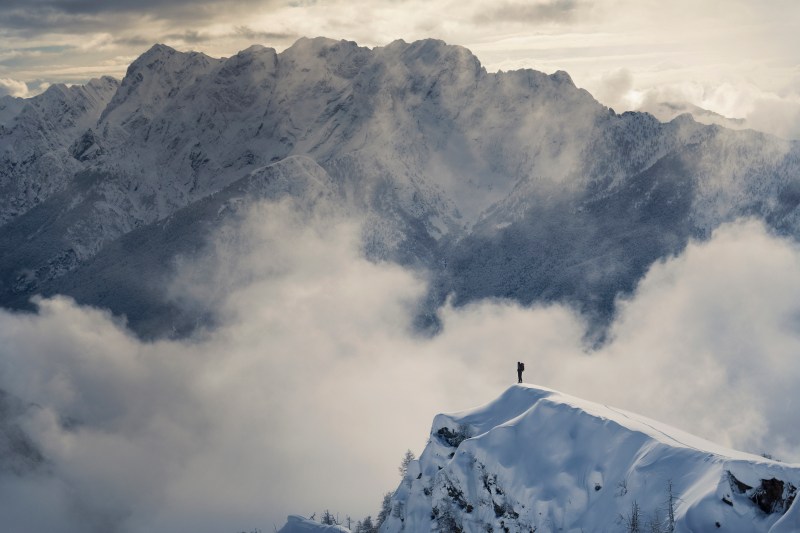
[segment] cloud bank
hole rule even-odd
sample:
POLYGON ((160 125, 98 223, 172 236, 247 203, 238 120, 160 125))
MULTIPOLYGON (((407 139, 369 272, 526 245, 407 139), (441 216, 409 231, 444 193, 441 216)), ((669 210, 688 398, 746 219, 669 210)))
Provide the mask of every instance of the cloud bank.
POLYGON ((0 476, 0 514, 14 531, 86 532, 239 531, 280 526, 288 513, 310 514, 327 508, 357 518, 376 513, 381 495, 398 484, 396 467, 406 448, 421 451, 434 413, 463 409, 491 400, 515 380, 515 361, 526 361, 525 380, 648 415, 724 444, 798 461, 800 430, 793 422, 793 394, 800 380, 800 251, 795 244, 770 235, 759 223, 744 221, 720 228, 708 243, 692 243, 682 255, 654 266, 632 297, 623 304, 607 347, 587 354, 581 343, 585 325, 571 310, 561 306, 526 309, 500 300, 441 310, 444 331, 432 339, 415 336, 410 325, 417 300, 425 294, 425 280, 397 266, 366 261, 360 250, 360 227, 347 219, 303 218, 288 204, 263 204, 235 227, 221 228, 201 260, 178 262, 174 292, 217 313, 222 325, 185 341, 140 342, 114 317, 63 298, 40 300, 36 315, 0 312, 0 386, 28 406, 16 419, 47 459, 28 473, 0 476))
POLYGON ((6 96, 21 97, 25 97, 29 96, 29 90, 27 85, 23 82, 16 80, 5 78, 0 78, 0 97, 6 96))
POLYGON ((662 121, 668 121, 683 113, 691 113, 698 122, 709 124, 715 124, 734 129, 752 129, 772 134, 785 139, 800 139, 800 93, 797 82, 790 82, 785 86, 769 90, 760 87, 753 82, 733 83, 726 81, 707 82, 687 81, 664 83, 638 82, 628 69, 617 69, 601 75, 599 79, 589 83, 591 92, 598 100, 619 112, 629 110, 649 112, 662 121))

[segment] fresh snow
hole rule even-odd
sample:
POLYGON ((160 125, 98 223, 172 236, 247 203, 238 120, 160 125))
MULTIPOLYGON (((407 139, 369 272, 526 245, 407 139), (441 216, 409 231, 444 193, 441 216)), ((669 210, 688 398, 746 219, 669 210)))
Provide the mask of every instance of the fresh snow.
POLYGON ((796 488, 800 486, 800 466, 727 449, 645 417, 536 386, 515 385, 489 404, 466 411, 435 416, 428 444, 392 496, 392 516, 381 526, 381 533, 448 531, 485 532, 489 531, 584 532, 625 531, 635 502, 640 511, 641 531, 649 531, 657 519, 661 531, 667 531, 668 483, 673 484, 675 532, 704 532, 708 531, 789 533, 800 531, 800 504, 792 504, 796 488), (771 512, 758 508, 756 493, 773 490, 781 488, 765 505, 771 512))

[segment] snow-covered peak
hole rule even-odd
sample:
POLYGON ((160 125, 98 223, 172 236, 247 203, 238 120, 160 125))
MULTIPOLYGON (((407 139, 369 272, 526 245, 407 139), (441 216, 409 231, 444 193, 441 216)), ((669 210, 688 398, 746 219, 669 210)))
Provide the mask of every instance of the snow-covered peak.
POLYGON ((315 58, 320 58, 329 63, 342 58, 358 50, 368 50, 351 41, 341 40, 336 40, 324 37, 308 38, 304 37, 299 39, 291 46, 285 50, 280 55, 282 60, 289 62, 296 62, 305 65, 310 61, 313 62, 315 58))
POLYGON ((290 54, 303 54, 310 50, 316 51, 320 51, 333 48, 342 45, 348 46, 354 48, 358 47, 356 42, 344 40, 338 40, 322 36, 316 37, 300 37, 289 47, 284 51, 290 54))
POLYGON ((800 465, 784 464, 753 455, 730 450, 639 415, 583 400, 541 387, 521 385, 511 387, 496 400, 478 408, 449 415, 439 415, 434 419, 430 439, 419 460, 410 465, 406 476, 392 498, 392 516, 382 525, 381 533, 443 531, 629 531, 630 521, 636 519, 641 531, 687 531, 781 532, 800 531, 800 505, 793 504, 800 481, 800 465))
POLYGON ((91 91, 98 92, 115 91, 119 86, 120 81, 110 76, 103 76, 99 78, 92 78, 85 86, 86 89, 91 91))
POLYGON ((144 121, 150 120, 155 112, 164 106, 167 101, 176 97, 223 60, 215 59, 198 52, 179 52, 165 45, 156 44, 130 65, 114 97, 103 113, 101 119, 116 125, 126 125, 131 122, 138 126, 144 121))
POLYGON ((570 86, 575 87, 575 85, 571 77, 567 72, 562 70, 558 70, 549 76, 551 79, 560 84, 565 84, 570 86))
POLYGON ((470 51, 462 47, 455 45, 450 45, 441 40, 429 38, 413 42, 405 47, 403 53, 406 58, 412 58, 415 60, 431 64, 439 61, 444 58, 457 57, 475 57, 470 51))
POLYGON ((93 125, 118 88, 119 84, 114 78, 108 77, 94 79, 85 85, 76 85, 54 84, 47 88, 42 94, 26 100, 25 109, 21 112, 41 115, 42 119, 53 125, 51 129, 53 133, 57 133, 61 127, 72 127, 83 128, 93 125))
POLYGON ((5 148, 14 157, 19 154, 21 159, 26 159, 21 154, 35 152, 39 150, 62 150, 70 145, 78 135, 95 126, 99 117, 117 90, 119 83, 111 76, 91 80, 87 85, 77 85, 53 84, 41 94, 27 99, 14 99, 0 102, 0 123, 9 131, 13 130, 16 134, 0 140, 0 148, 5 148))
POLYGON ((312 38, 301 38, 279 55, 281 65, 286 69, 287 73, 293 73, 295 78, 302 79, 324 79, 331 76, 344 79, 351 79, 359 73, 361 68, 370 61, 373 54, 368 48, 359 46, 355 42, 343 40, 338 41, 322 37, 312 38))
MULTIPOLYGON (((80 167, 71 149, 77 139, 85 137, 90 129, 95 127, 100 116, 117 90, 118 82, 109 76, 89 81, 87 85, 74 85, 54 84, 41 94, 25 99, 0 99, 0 186, 5 187, 0 204, 0 226, 9 219, 25 211, 51 194, 61 189, 80 167)), ((81 150, 81 156, 85 155, 86 150, 81 150)))
POLYGON ((388 63, 402 62, 408 69, 412 76, 429 76, 433 74, 434 78, 449 76, 451 81, 458 78, 462 75, 470 77, 472 84, 477 76, 486 73, 478 58, 469 50, 463 47, 449 44, 437 39, 425 39, 407 43, 401 40, 395 41, 384 47, 375 49, 376 55, 388 63))
POLYGON ((143 64, 152 65, 158 61, 163 61, 171 56, 179 53, 176 49, 164 44, 156 43, 139 57, 130 67, 138 66, 143 64))

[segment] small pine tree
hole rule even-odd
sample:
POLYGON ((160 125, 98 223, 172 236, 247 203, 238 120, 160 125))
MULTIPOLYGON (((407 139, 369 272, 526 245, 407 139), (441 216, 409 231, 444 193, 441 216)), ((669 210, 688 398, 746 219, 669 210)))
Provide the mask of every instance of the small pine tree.
POLYGON ((371 516, 368 515, 363 521, 361 525, 361 533, 377 533, 378 529, 373 524, 371 516))
POLYGON ((330 511, 326 509, 323 514, 321 518, 321 523, 325 525, 338 525, 338 523, 334 517, 334 516, 330 511))
POLYGON ((409 448, 405 453, 398 470, 403 479, 407 474, 409 465, 412 461, 416 459, 414 454, 409 448))
POLYGON ((392 504, 391 499, 392 493, 388 492, 384 495, 382 503, 381 509, 377 517, 377 521, 376 528, 380 528, 389 516, 391 516, 392 508, 392 504))

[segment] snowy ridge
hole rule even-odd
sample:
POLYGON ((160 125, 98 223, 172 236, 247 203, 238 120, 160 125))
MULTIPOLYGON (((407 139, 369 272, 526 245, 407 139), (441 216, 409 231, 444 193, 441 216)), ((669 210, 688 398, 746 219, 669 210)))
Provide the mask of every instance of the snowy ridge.
POLYGON ((580 532, 627 531, 636 504, 641 531, 669 531, 669 486, 671 482, 674 531, 791 532, 800 530, 800 505, 794 502, 800 482, 800 465, 786 464, 725 448, 641 416, 534 386, 520 385, 511 387, 496 400, 479 408, 448 415, 438 415, 434 420, 428 444, 392 496, 392 514, 381 527, 381 533, 443 531, 580 532))

